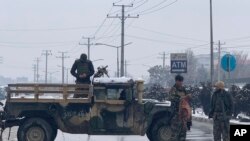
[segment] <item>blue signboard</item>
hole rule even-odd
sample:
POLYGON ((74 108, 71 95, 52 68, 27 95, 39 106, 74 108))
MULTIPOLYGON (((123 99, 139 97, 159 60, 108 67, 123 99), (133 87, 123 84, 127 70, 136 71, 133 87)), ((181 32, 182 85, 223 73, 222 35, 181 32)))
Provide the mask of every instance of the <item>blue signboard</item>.
POLYGON ((173 60, 175 61, 171 61, 171 73, 187 73, 187 60, 173 60))
POLYGON ((187 73, 187 54, 185 53, 175 53, 171 54, 171 73, 187 73))
POLYGON ((237 63, 236 59, 233 55, 227 54, 223 56, 221 60, 221 66, 224 71, 231 72, 235 70, 237 63))

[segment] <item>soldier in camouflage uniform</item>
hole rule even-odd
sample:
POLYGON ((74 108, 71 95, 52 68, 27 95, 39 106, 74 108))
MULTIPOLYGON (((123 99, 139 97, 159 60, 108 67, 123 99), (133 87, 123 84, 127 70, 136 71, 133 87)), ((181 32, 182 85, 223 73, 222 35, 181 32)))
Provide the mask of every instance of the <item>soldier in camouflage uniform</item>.
POLYGON ((175 78, 176 83, 172 88, 169 94, 169 100, 171 101, 172 105, 174 111, 173 116, 171 120, 171 131, 172 129, 171 141, 184 141, 186 140, 187 124, 187 120, 186 118, 182 118, 183 113, 179 113, 183 111, 180 110, 181 106, 180 104, 183 97, 184 98, 188 96, 190 97, 190 95, 187 95, 186 89, 183 86, 183 82, 184 78, 180 75, 177 75, 175 78))
POLYGON ((230 123, 229 121, 232 115, 233 111, 233 99, 231 95, 225 91, 224 86, 224 82, 220 81, 215 84, 216 90, 212 96, 210 113, 209 114, 209 118, 213 118, 214 122, 213 129, 214 137, 214 141, 221 141, 221 135, 223 139, 223 141, 230 141, 230 133, 229 135, 230 129, 230 123))
MULTIPOLYGON (((74 63, 71 69, 71 73, 76 79, 76 84, 90 84, 91 82, 90 78, 94 73, 94 68, 92 62, 89 60, 87 60, 87 55, 85 54, 81 54, 80 59, 77 59, 74 63)), ((74 98, 84 97, 82 95, 74 95, 74 98)), ((77 89, 80 90, 82 89, 77 89)))

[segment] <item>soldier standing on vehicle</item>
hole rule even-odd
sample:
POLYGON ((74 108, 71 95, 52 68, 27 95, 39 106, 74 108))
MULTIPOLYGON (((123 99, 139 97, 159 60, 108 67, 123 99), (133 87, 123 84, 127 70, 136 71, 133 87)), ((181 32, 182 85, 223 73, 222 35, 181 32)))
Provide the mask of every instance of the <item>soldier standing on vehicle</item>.
POLYGON ((94 73, 94 68, 92 62, 89 60, 87 60, 87 55, 85 54, 81 54, 80 59, 77 59, 74 63, 71 69, 71 73, 76 79, 76 83, 79 84, 90 84, 91 82, 90 78, 94 73))
POLYGON ((172 88, 169 94, 169 100, 171 101, 173 110, 173 116, 171 120, 171 131, 172 129, 171 141, 185 141, 186 139, 187 125, 187 121, 189 117, 190 119, 190 107, 188 101, 190 99, 191 95, 188 95, 185 88, 183 87, 183 83, 184 79, 183 76, 179 75, 178 74, 175 78, 176 83, 175 84, 172 88))
POLYGON ((233 99, 231 95, 225 91, 225 87, 224 82, 220 81, 215 84, 216 89, 213 95, 212 96, 210 113, 209 114, 209 118, 213 118, 214 122, 213 128, 214 140, 215 141, 221 141, 221 135, 223 139, 223 141, 230 141, 230 133, 229 135, 230 129, 230 119, 232 115, 233 111, 233 99))

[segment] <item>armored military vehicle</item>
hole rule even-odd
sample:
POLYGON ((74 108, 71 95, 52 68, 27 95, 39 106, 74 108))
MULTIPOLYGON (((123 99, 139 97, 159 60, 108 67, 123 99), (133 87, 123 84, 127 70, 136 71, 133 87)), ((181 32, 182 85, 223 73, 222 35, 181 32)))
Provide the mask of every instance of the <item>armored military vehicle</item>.
POLYGON ((67 133, 76 134, 101 135, 138 135, 142 136, 147 135, 150 141, 168 141, 171 133, 169 120, 171 116, 171 102, 160 102, 153 100, 143 100, 143 80, 134 80, 127 78, 96 78, 92 85, 78 84, 9 84, 7 88, 7 99, 2 112, 1 110, 1 116, 0 125, 3 130, 9 127, 19 126, 17 134, 18 141, 52 141, 56 139, 58 129, 67 133), (77 98, 74 98, 74 95, 81 95, 77 98))

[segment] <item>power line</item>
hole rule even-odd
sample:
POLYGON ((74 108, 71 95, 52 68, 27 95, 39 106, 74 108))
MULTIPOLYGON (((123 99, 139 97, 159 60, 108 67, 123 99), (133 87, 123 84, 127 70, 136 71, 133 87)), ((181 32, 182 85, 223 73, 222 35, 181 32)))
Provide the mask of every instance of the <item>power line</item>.
POLYGON ((52 55, 51 50, 44 50, 42 54, 43 55, 45 56, 45 83, 49 82, 48 81, 48 75, 47 77, 48 73, 48 56, 52 55))
POLYGON ((167 55, 164 51, 161 55, 160 53, 161 57, 159 58, 163 60, 163 68, 165 68, 166 55, 167 55))
MULTIPOLYGON (((44 46, 42 43, 41 45, 27 44, 28 45, 23 44, 19 45, 20 44, 12 44, 14 45, 8 44, 1 44, 0 42, 0 47, 11 48, 44 48, 44 46)), ((46 45, 46 48, 55 48, 64 46, 68 46, 66 47, 71 46, 69 45, 73 43, 68 43, 70 44, 65 44, 51 45, 53 46, 49 45, 46 45)))
POLYGON ((158 7, 168 1, 169 0, 162 0, 161 2, 149 8, 143 10, 137 13, 143 14, 143 13, 158 7))
MULTIPOLYGON (((105 23, 107 19, 107 18, 106 16, 99 27, 98 27, 93 36, 96 36, 101 29, 105 23)), ((108 14, 112 11, 113 7, 111 7, 111 8, 108 13, 108 14)))
POLYGON ((62 84, 64 84, 64 74, 65 76, 64 69, 64 64, 65 58, 69 58, 69 56, 65 56, 65 54, 68 52, 58 52, 61 53, 61 56, 56 57, 62 59, 62 67, 61 65, 62 69, 62 84))
POLYGON ((142 0, 134 4, 135 5, 141 2, 144 2, 139 5, 135 7, 130 10, 125 11, 128 12, 130 12, 135 10, 146 4, 149 0, 142 0))
MULTIPOLYGON (((25 32, 40 31, 60 31, 75 30, 83 29, 96 28, 100 26, 95 25, 93 26, 85 26, 73 27, 57 28, 42 28, 44 29, 40 28, 42 29, 37 28, 35 29, 36 28, 32 29, 24 29, 26 28, 20 29, 22 28, 18 29, 0 29, 0 31, 16 32, 25 32)), ((111 25, 103 25, 103 27, 107 26, 107 27, 111 25)))
POLYGON ((90 47, 94 44, 90 42, 92 41, 91 40, 95 38, 93 37, 83 37, 83 39, 87 39, 88 42, 84 44, 78 43, 81 45, 87 45, 88 49, 88 58, 90 61, 90 47))
POLYGON ((36 65, 36 81, 38 84, 39 80, 39 76, 40 78, 39 71, 39 67, 40 59, 38 58, 35 59, 36 65))
POLYGON ((128 18, 138 18, 139 16, 140 15, 135 16, 131 16, 129 15, 125 16, 125 8, 128 7, 133 7, 133 5, 119 5, 113 4, 113 6, 116 6, 121 7, 121 16, 115 15, 117 16, 111 16, 107 15, 107 18, 117 18, 121 19, 121 70, 120 68, 121 72, 121 77, 125 76, 124 75, 124 68, 125 62, 124 49, 125 33, 124 35, 125 31, 125 20, 128 18))
POLYGON ((177 45, 182 46, 184 46, 182 45, 187 46, 187 45, 190 46, 198 46, 195 44, 191 44, 176 42, 171 42, 162 40, 147 38, 148 37, 143 37, 131 35, 126 34, 127 37, 138 39, 148 41, 160 43, 165 43, 177 45))
POLYGON ((229 42, 232 41, 237 41, 241 40, 250 39, 250 36, 242 36, 244 37, 239 37, 226 39, 224 40, 228 42, 229 40, 229 42))
POLYGON ((34 79, 34 84, 36 81, 36 64, 34 64, 33 67, 34 79))
POLYGON ((3 58, 4 57, 0 56, 0 64, 4 63, 3 62, 3 58))
POLYGON ((105 35, 109 30, 112 26, 115 20, 114 18, 111 22, 111 27, 110 25, 107 29, 106 27, 106 31, 105 29, 104 32, 103 32, 101 37, 105 36, 105 35))
POLYGON ((239 45, 235 46, 227 46, 223 48, 250 48, 250 45, 239 45))
POLYGON ((186 37, 175 35, 161 32, 152 30, 150 29, 148 29, 136 26, 131 26, 132 28, 137 29, 148 32, 157 34, 165 36, 177 38, 189 40, 203 42, 209 42, 207 41, 198 39, 186 37))
MULTIPOLYGON (((179 0, 175 0, 175 1, 169 4, 155 10, 149 11, 152 9, 153 9, 153 8, 145 10, 144 10, 138 13, 141 15, 144 15, 153 13, 159 11, 172 5, 178 1, 179 0)), ((159 7, 161 4, 158 4, 159 7)), ((165 0, 165 2, 167 1, 169 0, 165 0)))
POLYGON ((74 43, 79 41, 68 41, 54 42, 12 42, 0 41, 0 44, 16 44, 20 45, 21 44, 25 45, 30 44, 30 45, 37 44, 59 44, 74 43))
POLYGON ((220 81, 221 75, 220 77, 221 73, 220 65, 221 63, 221 49, 222 51, 221 46, 224 45, 225 45, 225 43, 221 43, 219 39, 218 44, 218 59, 217 72, 218 76, 217 80, 220 81))

